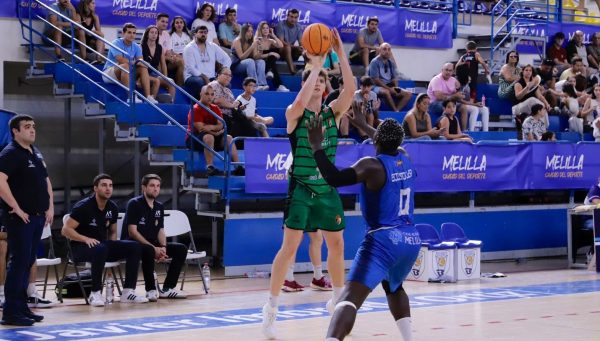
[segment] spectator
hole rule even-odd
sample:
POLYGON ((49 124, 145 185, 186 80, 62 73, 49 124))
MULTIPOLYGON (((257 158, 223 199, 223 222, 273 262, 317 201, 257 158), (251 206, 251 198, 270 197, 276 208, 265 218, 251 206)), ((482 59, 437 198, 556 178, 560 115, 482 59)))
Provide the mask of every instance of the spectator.
POLYGON ((472 139, 467 135, 462 133, 458 120, 455 116, 456 110, 456 103, 454 99, 448 98, 442 102, 444 112, 443 110, 442 116, 438 124, 438 128, 443 136, 448 140, 455 140, 472 142, 472 139))
POLYGON ((460 58, 456 65, 457 70, 460 65, 466 65, 470 79, 469 84, 470 92, 469 96, 464 98, 464 100, 468 100, 469 97, 473 102, 476 101, 477 96, 477 88, 479 69, 479 64, 483 67, 486 75, 490 75, 490 70, 487 64, 480 54, 477 50, 477 44, 473 41, 469 41, 466 45, 467 52, 462 56, 460 58))
POLYGON ((360 29, 357 36, 353 47, 349 55, 349 59, 352 64, 364 65, 365 69, 369 68, 369 64, 380 52, 379 50, 384 42, 382 35, 378 27, 379 21, 377 17, 369 17, 367 23, 367 27, 360 29))
MULTIPOLYGON (((103 81, 109 83, 118 81, 129 89, 130 84, 129 75, 131 64, 135 64, 137 81, 141 84, 144 94, 149 102, 154 104, 158 103, 151 93, 149 73, 147 67, 137 61, 143 59, 143 55, 141 47, 135 42, 136 26, 131 23, 125 23, 122 29, 122 38, 118 38, 111 43, 119 49, 110 47, 108 53, 107 62, 104 67, 103 74, 103 81), (125 51, 127 56, 120 51, 125 51)), ((136 96, 136 102, 140 101, 136 96)))
POLYGON ((234 110, 237 110, 240 105, 240 102, 235 100, 235 98, 230 88, 230 84, 232 77, 232 73, 230 69, 225 67, 220 70, 216 79, 209 84, 214 91, 215 96, 214 97, 213 103, 219 107, 227 126, 228 130, 232 136, 243 136, 245 119, 242 119, 238 116, 234 116, 234 110))
POLYGON ((546 131, 546 132, 542 134, 541 141, 555 142, 556 140, 556 135, 554 132, 550 131, 546 131))
POLYGON ((571 60, 575 57, 581 58, 584 66, 588 67, 589 65, 587 55, 587 51, 586 47, 584 43, 584 34, 581 30, 576 30, 572 38, 567 44, 566 48, 567 56, 567 60, 571 60))
POLYGON ((235 38, 240 34, 240 26, 237 22, 237 12, 235 8, 230 7, 225 10, 225 21, 219 25, 218 33, 218 37, 222 46, 226 48, 232 48, 232 43, 235 38))
POLYGON ((207 37, 208 41, 213 43, 219 46, 219 42, 214 22, 216 15, 214 7, 209 3, 204 3, 196 12, 196 17, 192 23, 191 28, 194 33, 199 27, 204 26, 208 30, 207 37))
MULTIPOLYGON (((51 24, 45 23, 44 34, 45 37, 55 42, 57 44, 44 40, 44 42, 49 46, 54 46, 55 51, 55 55, 58 60, 63 60, 60 46, 71 48, 71 40, 75 38, 82 42, 86 41, 84 32, 79 29, 73 31, 71 22, 65 18, 68 18, 75 22, 79 21, 78 15, 74 7, 69 0, 56 0, 56 2, 50 5, 51 10, 48 12, 47 19, 51 24), (61 16, 57 15, 54 11, 58 12, 61 16)), ((87 56, 87 50, 83 44, 79 44, 80 48, 80 57, 85 60, 87 56)))
POLYGON ((593 130, 593 137, 595 138, 595 142, 600 142, 600 115, 598 115, 592 124, 593 130))
POLYGON ((470 71, 465 63, 456 67, 456 73, 460 86, 460 92, 462 92, 462 98, 459 102, 466 107, 464 114, 462 112, 460 118, 462 127, 465 127, 465 130, 470 131, 474 131, 478 116, 481 115, 482 131, 488 131, 489 119, 489 109, 480 102, 477 102, 471 97, 473 93, 470 88, 470 71))
MULTIPOLYGON (((361 78, 361 84, 360 89, 356 90, 353 97, 353 102, 356 105, 361 106, 361 110, 364 114, 366 121, 369 126, 376 128, 378 117, 378 113, 381 103, 376 93, 372 91, 374 84, 372 79, 366 75, 361 78)), ((367 133, 358 127, 356 127, 361 138, 364 140, 368 139, 367 133)), ((343 115, 341 120, 348 120, 348 116, 343 115)))
MULTIPOLYGON (((101 29, 100 19, 99 18, 95 11, 95 0, 81 0, 78 5, 77 10, 82 26, 91 31, 98 36, 103 38, 104 35, 101 29)), ((84 31, 85 33, 85 42, 88 47, 95 46, 96 58, 90 64, 103 63, 103 56, 105 52, 105 46, 103 41, 84 31)))
POLYGON ((170 72, 175 72, 175 82, 180 86, 184 86, 184 67, 185 69, 183 54, 185 47, 192 41, 192 37, 186 25, 184 18, 180 16, 176 16, 173 20, 170 31, 171 41, 173 54, 171 61, 167 60, 167 67, 170 72))
POLYGON ((194 97, 198 98, 202 87, 210 82, 216 75, 216 62, 220 63, 223 67, 230 67, 231 63, 230 57, 217 45, 212 42, 207 40, 208 29, 204 26, 198 26, 194 32, 194 40, 187 45, 184 49, 183 57, 185 66, 184 71, 185 86, 194 97))
POLYGON ((600 84, 594 84, 593 90, 592 97, 587 99, 579 115, 577 126, 582 128, 577 130, 581 133, 592 131, 595 134, 598 128, 596 126, 598 122, 597 118, 599 117, 600 109, 598 101, 600 100, 600 84))
POLYGON ((279 51, 282 59, 286 61, 291 74, 296 74, 297 72, 295 63, 302 54, 304 49, 301 45, 301 40, 303 32, 302 28, 298 23, 299 11, 296 9, 290 9, 287 13, 287 17, 285 21, 279 22, 276 27, 276 34, 283 44, 279 51))
POLYGON ((257 48, 260 53, 260 57, 265 60, 266 66, 266 79, 272 78, 274 86, 276 87, 277 91, 284 92, 289 92, 289 89, 283 85, 278 71, 276 67, 276 61, 280 59, 279 51, 284 45, 282 41, 275 35, 272 28, 271 29, 266 21, 262 21, 258 24, 255 38, 258 42, 257 48))
POLYGON ((589 190, 584 201, 584 205, 589 205, 600 204, 600 177, 598 177, 597 182, 597 183, 592 186, 589 190))
MULTIPOLYGON (((581 109, 578 103, 576 91, 574 86, 571 82, 563 86, 563 93, 564 99, 569 117, 569 131, 578 133, 583 134, 585 128, 589 128, 591 132, 591 126, 590 128, 591 121, 586 121, 586 117, 582 115, 581 109)), ((593 115, 590 111, 591 120, 593 120, 593 115)), ((569 79, 573 79, 571 76, 569 79)))
POLYGON ((567 53, 566 49, 562 46, 565 40, 565 36, 563 32, 557 32, 553 37, 552 41, 552 45, 549 46, 546 51, 546 56, 553 61, 559 72, 563 71, 570 66, 567 57, 567 53))
POLYGON ((156 26, 159 31, 158 39, 157 43, 162 47, 162 52, 165 62, 166 69, 160 72, 168 76, 168 70, 172 70, 175 74, 175 78, 179 78, 179 85, 183 85, 182 72, 183 74, 183 58, 173 51, 173 44, 171 35, 168 29, 169 25, 169 15, 164 13, 158 13, 156 21, 156 26))
POLYGON ((258 49, 258 39, 254 40, 254 34, 252 24, 248 23, 242 25, 239 36, 233 40, 232 47, 232 62, 231 69, 234 73, 242 76, 243 77, 250 77, 256 79, 258 82, 258 90, 265 91, 270 89, 267 83, 265 70, 266 66, 265 60, 261 58, 262 53, 258 49))
POLYGON ((395 62, 393 61, 391 47, 388 43, 383 43, 379 49, 379 55, 372 60, 368 68, 368 75, 373 79, 374 83, 373 91, 380 97, 384 98, 393 111, 399 112, 408 102, 413 94, 397 86, 397 80, 396 76, 397 72, 397 67, 395 62), (399 101, 396 104, 395 99, 399 101))
POLYGON ((531 109, 531 116, 527 117, 523 123, 522 128, 522 139, 529 141, 540 141, 543 135, 547 129, 547 112, 542 104, 534 104, 531 109))
POLYGON ((159 34, 159 30, 156 26, 152 25, 147 27, 142 37, 141 46, 144 60, 161 73, 158 73, 153 70, 149 70, 150 87, 153 98, 157 98, 160 87, 166 88, 170 96, 170 102, 173 102, 175 98, 175 88, 171 83, 167 81, 166 76, 168 72, 165 59, 165 53, 163 53, 163 47, 158 42, 159 34))
POLYGON ((517 81, 520 79, 521 69, 518 65, 519 59, 519 55, 516 51, 512 51, 507 54, 506 59, 506 63, 502 67, 500 71, 499 82, 498 94, 499 98, 505 99, 513 102, 515 99, 515 92, 514 87, 517 81))
POLYGON ((595 32, 592 36, 592 40, 587 47, 587 53, 588 63, 590 67, 596 70, 600 70, 600 32, 595 32))
MULTIPOLYGON (((339 77, 337 81, 339 87, 328 94, 324 102, 325 105, 329 105, 331 102, 339 97, 339 95, 343 89, 343 77, 339 77)), ((342 130, 342 126, 340 126, 340 133, 342 130)), ((347 133, 346 136, 342 135, 342 137, 347 137, 347 133)))
POLYGON ((402 124, 405 132, 405 139, 420 140, 426 140, 439 139, 444 132, 436 127, 432 127, 432 123, 430 115, 428 113, 430 102, 429 96, 425 93, 417 95, 413 108, 405 116, 402 124))
POLYGON ((256 136, 256 131, 263 137, 269 137, 267 129, 267 125, 272 124, 274 120, 273 117, 262 117, 256 113, 256 100, 253 96, 257 88, 257 80, 248 76, 243 82, 243 86, 244 92, 235 99, 241 104, 238 108, 244 115, 248 124, 253 131, 247 136, 256 136))
MULTIPOLYGON (((532 107, 537 104, 545 106, 549 111, 551 107, 542 94, 541 88, 539 85, 541 78, 536 76, 533 67, 530 65, 526 65, 522 70, 520 80, 514 85, 515 95, 515 100, 513 103, 512 112, 513 118, 517 118, 517 122, 523 122, 524 117, 525 117, 532 113, 532 107)), ((548 127, 548 118, 547 116, 543 119, 548 127)))
MULTIPOLYGON (((430 114, 435 117, 439 117, 444 110, 443 102, 447 99, 452 99, 455 104, 462 99, 462 93, 458 92, 460 85, 457 79, 453 77, 454 67, 452 63, 444 64, 440 73, 432 78, 428 86, 427 93, 430 99, 432 100, 430 106, 430 114)), ((462 116, 466 115, 466 107, 462 106, 458 107, 462 116)))
MULTIPOLYGON (((237 150, 235 144, 231 144, 232 138, 228 133, 226 142, 224 140, 224 124, 204 108, 208 108, 219 117, 224 118, 218 106, 212 103, 215 96, 215 92, 209 84, 202 87, 200 94, 200 101, 203 107, 196 103, 188 114, 188 132, 186 135, 186 144, 190 149, 204 152, 206 163, 207 176, 219 175, 223 175, 222 171, 213 166, 213 155, 211 151, 206 149, 191 136, 195 137, 212 149, 216 151, 222 151, 227 143, 227 147, 231 145, 231 160, 234 162, 239 162, 237 150)), ((232 174, 237 175, 244 175, 244 168, 238 165, 232 174)))
POLYGON ((571 67, 563 71, 561 75, 560 76, 560 80, 564 80, 571 76, 576 76, 581 74, 582 75, 587 78, 586 75, 586 70, 585 66, 581 57, 577 56, 576 56, 571 59, 571 67))

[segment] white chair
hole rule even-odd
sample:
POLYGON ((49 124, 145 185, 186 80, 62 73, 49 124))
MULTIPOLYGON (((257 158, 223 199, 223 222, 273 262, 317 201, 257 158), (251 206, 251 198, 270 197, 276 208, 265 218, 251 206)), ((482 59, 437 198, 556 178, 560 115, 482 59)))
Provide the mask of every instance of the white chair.
POLYGON ((197 264, 200 277, 201 277, 205 293, 208 293, 208 289, 206 285, 204 277, 202 275, 202 263, 201 259, 206 257, 206 251, 197 251, 194 241, 189 220, 186 214, 177 210, 165 210, 164 215, 164 230, 166 237, 173 237, 186 234, 189 236, 190 242, 188 246, 188 252, 183 272, 183 277, 181 281, 181 290, 183 290, 188 262, 197 264))
MULTIPOLYGON (((61 264, 62 260, 61 258, 56 258, 53 243, 50 225, 46 225, 43 229, 41 240, 49 239, 49 249, 48 253, 47 258, 37 258, 36 263, 38 268, 42 267, 46 267, 46 272, 44 281, 43 292, 43 297, 45 298, 47 287, 50 267, 53 267, 57 285, 59 281, 58 270, 58 265, 61 264)), ((60 302, 62 302, 62 295, 59 295, 60 302)))
MULTIPOLYGON (((85 292, 79 270, 79 266, 83 264, 83 267, 87 269, 91 269, 91 263, 87 262, 83 263, 75 262, 71 246, 71 240, 67 238, 67 242, 68 258, 67 264, 64 269, 63 275, 63 279, 65 278, 67 271, 68 267, 71 266, 74 268, 77 277, 77 281, 83 294, 86 304, 89 304, 88 298, 85 292)), ((116 285, 119 295, 121 294, 121 288, 117 279, 120 279, 121 283, 124 283, 123 278, 121 270, 119 261, 113 262, 105 262, 105 268, 102 280, 103 284, 106 277, 107 270, 110 269, 116 285)), ((62 286, 67 283, 62 282, 57 291, 62 295, 62 286)), ((63 224, 65 224, 70 215, 68 214, 63 216, 63 224)), ((122 216, 120 213, 117 223, 118 228, 120 219, 122 226, 122 216)))

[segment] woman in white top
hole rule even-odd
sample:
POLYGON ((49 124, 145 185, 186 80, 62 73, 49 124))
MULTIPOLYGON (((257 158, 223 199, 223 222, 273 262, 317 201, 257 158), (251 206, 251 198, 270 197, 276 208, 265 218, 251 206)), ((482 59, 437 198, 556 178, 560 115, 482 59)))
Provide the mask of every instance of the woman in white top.
POLYGON ((235 73, 244 77, 251 77, 257 80, 258 84, 258 90, 269 90, 269 86, 267 84, 265 66, 265 60, 261 58, 262 51, 258 50, 259 39, 254 39, 254 33, 252 25, 247 23, 241 27, 239 36, 234 39, 232 43, 232 66, 231 68, 235 73))
POLYGON ((185 47, 192 39, 190 33, 187 28, 184 18, 180 16, 175 16, 172 22, 169 34, 171 39, 171 44, 173 53, 171 59, 167 59, 167 65, 169 72, 175 72, 175 82, 181 87, 184 83, 184 70, 183 51, 185 47))
POLYGON ((257 48, 260 54, 260 58, 265 60, 267 74, 266 72, 267 78, 273 78, 273 83, 277 90, 283 92, 288 92, 289 90, 283 85, 279 74, 276 67, 276 61, 279 60, 280 56, 278 52, 281 47, 283 47, 283 42, 274 34, 273 30, 266 21, 262 21, 258 24, 255 39, 258 43, 257 48))
POLYGON ((600 109, 598 101, 600 100, 600 84, 595 84, 593 90, 592 98, 588 98, 580 113, 581 120, 583 125, 591 125, 593 129, 593 135, 597 141, 595 142, 600 142, 600 117, 599 113, 600 109))
POLYGON ((192 23, 191 27, 193 32, 195 28, 201 26, 206 26, 208 29, 208 33, 207 40, 213 42, 218 45, 220 45, 218 38, 216 29, 214 24, 214 20, 216 16, 215 8, 209 3, 204 3, 196 13, 196 18, 192 23))

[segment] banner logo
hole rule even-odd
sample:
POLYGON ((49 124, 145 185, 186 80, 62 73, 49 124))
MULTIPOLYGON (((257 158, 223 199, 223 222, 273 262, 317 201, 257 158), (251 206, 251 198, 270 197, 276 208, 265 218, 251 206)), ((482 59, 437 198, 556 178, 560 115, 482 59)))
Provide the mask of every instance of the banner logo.
POLYGON ((487 161, 487 157, 484 153, 483 155, 470 155, 466 156, 462 155, 452 155, 448 158, 445 154, 443 157, 442 170, 442 180, 484 180, 486 177, 487 161))
POLYGON ((418 254, 417 258, 411 270, 414 278, 416 279, 420 278, 423 272, 424 262, 425 252, 422 247, 418 254))
POLYGON ((341 24, 343 26, 347 27, 351 27, 362 28, 367 26, 367 22, 370 17, 368 16, 353 14, 345 14, 347 15, 342 15, 341 24))
POLYGON ((585 155, 572 155, 554 154, 552 156, 546 155, 545 169, 544 178, 583 178, 584 163, 585 155))
POLYGON ((124 9, 145 10, 156 11, 157 9, 159 0, 113 0, 113 7, 124 9))
POLYGON ((473 274, 473 271, 476 265, 477 251, 472 249, 466 249, 463 253, 463 257, 462 261, 463 263, 462 267, 465 275, 470 276, 473 274))
MULTIPOLYGON (((273 7, 272 12, 271 20, 275 22, 278 22, 285 21, 287 17, 288 8, 274 8, 273 7)), ((301 24, 308 24, 310 23, 310 19, 311 11, 309 10, 304 11, 300 10, 299 11, 298 23, 301 24)))
POLYGON ((449 269, 450 264, 449 261, 449 251, 434 251, 434 256, 433 269, 435 274, 439 277, 440 277, 447 273, 449 269))

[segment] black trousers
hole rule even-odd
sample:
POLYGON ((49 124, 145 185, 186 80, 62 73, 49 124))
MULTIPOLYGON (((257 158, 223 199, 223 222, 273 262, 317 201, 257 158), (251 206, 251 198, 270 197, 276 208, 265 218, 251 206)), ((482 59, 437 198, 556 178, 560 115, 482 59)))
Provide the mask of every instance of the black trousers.
MULTIPOLYGON (((167 243, 166 249, 167 255, 171 260, 168 269, 166 278, 163 287, 163 291, 176 287, 181 270, 185 262, 187 256, 188 248, 184 245, 180 243, 167 243)), ((142 270, 144 278, 146 291, 157 290, 154 278, 155 260, 155 254, 154 247, 144 244, 140 244, 142 251, 142 270)))
POLYGON ((136 285, 139 266, 141 255, 141 250, 139 242, 128 240, 107 240, 91 248, 82 243, 74 243, 73 248, 73 257, 76 262, 91 262, 92 287, 92 291, 100 291, 102 288, 102 277, 106 261, 111 262, 126 259, 126 270, 124 288, 131 289, 135 289, 136 285))

